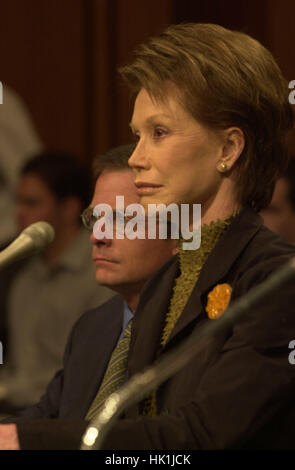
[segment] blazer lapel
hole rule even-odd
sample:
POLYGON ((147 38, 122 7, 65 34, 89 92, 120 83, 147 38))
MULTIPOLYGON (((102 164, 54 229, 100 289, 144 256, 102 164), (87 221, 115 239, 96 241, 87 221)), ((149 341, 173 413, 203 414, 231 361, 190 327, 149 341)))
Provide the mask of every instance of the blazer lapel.
MULTIPOLYGON (((235 219, 226 232, 221 238, 209 257, 204 267, 188 301, 172 332, 164 349, 171 347, 179 340, 191 332, 191 323, 207 318, 202 302, 202 295, 207 292, 224 278, 233 264, 246 246, 258 231, 262 224, 262 218, 249 208, 245 208, 235 219)), ((169 304, 173 292, 174 280, 179 274, 178 256, 175 256, 159 270, 145 286, 133 323, 128 367, 130 375, 143 371, 146 366, 150 365, 155 361, 160 350, 160 341, 169 304)))
POLYGON ((91 403, 97 392, 103 377, 111 354, 115 346, 122 329, 123 317, 123 301, 119 296, 115 296, 99 308, 96 314, 88 319, 86 327, 87 333, 80 334, 77 343, 73 349, 70 360, 65 371, 63 401, 61 409, 61 416, 65 416, 70 415, 78 418, 84 417, 91 403))
MULTIPOLYGON (((207 318, 201 299, 203 294, 211 289, 218 283, 225 278, 231 267, 244 249, 257 232, 263 223, 261 217, 249 208, 245 208, 241 212, 234 220, 231 225, 225 233, 220 239, 216 246, 209 256, 200 274, 200 276, 185 307, 174 328, 171 333, 166 346, 168 347, 174 343, 173 339, 181 333, 185 335, 185 329, 192 323, 207 318)), ((188 331, 192 331, 190 327, 188 331)))
POLYGON ((128 368, 131 375, 142 370, 147 364, 151 364, 156 358, 159 348, 160 340, 165 318, 169 308, 169 303, 172 293, 175 278, 178 274, 179 267, 178 264, 178 257, 174 256, 160 269, 146 285, 141 295, 140 302, 135 313, 132 330, 130 349, 128 368))

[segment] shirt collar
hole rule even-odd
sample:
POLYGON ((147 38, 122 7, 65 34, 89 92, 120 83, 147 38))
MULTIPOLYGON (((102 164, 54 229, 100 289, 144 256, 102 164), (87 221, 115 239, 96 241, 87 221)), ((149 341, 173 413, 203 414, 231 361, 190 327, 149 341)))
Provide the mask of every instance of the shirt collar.
POLYGON ((126 301, 124 299, 123 304, 124 304, 123 317, 122 331, 124 331, 129 321, 133 318, 134 314, 133 313, 130 309, 126 301))

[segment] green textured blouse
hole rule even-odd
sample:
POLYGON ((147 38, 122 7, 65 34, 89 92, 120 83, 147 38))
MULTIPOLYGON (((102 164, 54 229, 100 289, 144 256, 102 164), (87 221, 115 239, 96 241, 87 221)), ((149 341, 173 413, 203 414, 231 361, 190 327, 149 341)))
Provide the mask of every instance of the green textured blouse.
MULTIPOLYGON (((183 250, 182 246, 183 242, 188 240, 180 239, 178 243, 179 253, 180 275, 175 279, 175 283, 173 289, 173 294, 170 301, 168 313, 167 313, 161 339, 161 347, 165 345, 172 331, 183 311, 185 306, 198 279, 201 271, 209 255, 222 235, 230 224, 237 213, 235 213, 225 220, 218 220, 202 226, 201 233, 201 246, 196 250, 183 250)), ((154 391, 151 396, 146 399, 144 409, 144 413, 153 416, 157 415, 156 398, 156 394, 154 391)))

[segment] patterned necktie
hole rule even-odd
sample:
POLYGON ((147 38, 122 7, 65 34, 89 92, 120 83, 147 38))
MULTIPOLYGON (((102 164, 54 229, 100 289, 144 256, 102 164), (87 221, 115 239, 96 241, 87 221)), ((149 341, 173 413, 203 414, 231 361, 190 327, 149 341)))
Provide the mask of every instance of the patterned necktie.
POLYGON ((87 420, 91 420, 100 410, 105 401, 109 395, 119 389, 123 383, 126 375, 129 350, 131 335, 132 318, 128 323, 125 329, 122 337, 113 352, 110 359, 103 379, 100 387, 87 413, 86 418, 87 420))

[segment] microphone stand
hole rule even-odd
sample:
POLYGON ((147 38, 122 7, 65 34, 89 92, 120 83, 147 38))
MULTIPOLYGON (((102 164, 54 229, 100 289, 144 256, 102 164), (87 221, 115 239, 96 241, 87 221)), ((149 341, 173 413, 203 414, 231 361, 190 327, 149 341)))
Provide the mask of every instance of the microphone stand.
POLYGON ((140 373, 136 374, 124 385, 116 392, 111 394, 104 403, 103 408, 96 417, 92 419, 82 439, 81 450, 96 450, 101 449, 105 438, 112 426, 114 422, 121 414, 124 410, 149 395, 150 392, 176 373, 184 367, 198 352, 200 339, 204 337, 212 336, 229 327, 247 311, 272 294, 274 290, 295 277, 295 257, 293 257, 266 280, 257 286, 249 290, 247 294, 236 300, 232 304, 220 318, 215 320, 209 320, 184 342, 170 352, 165 354, 155 365, 150 366, 140 373))

